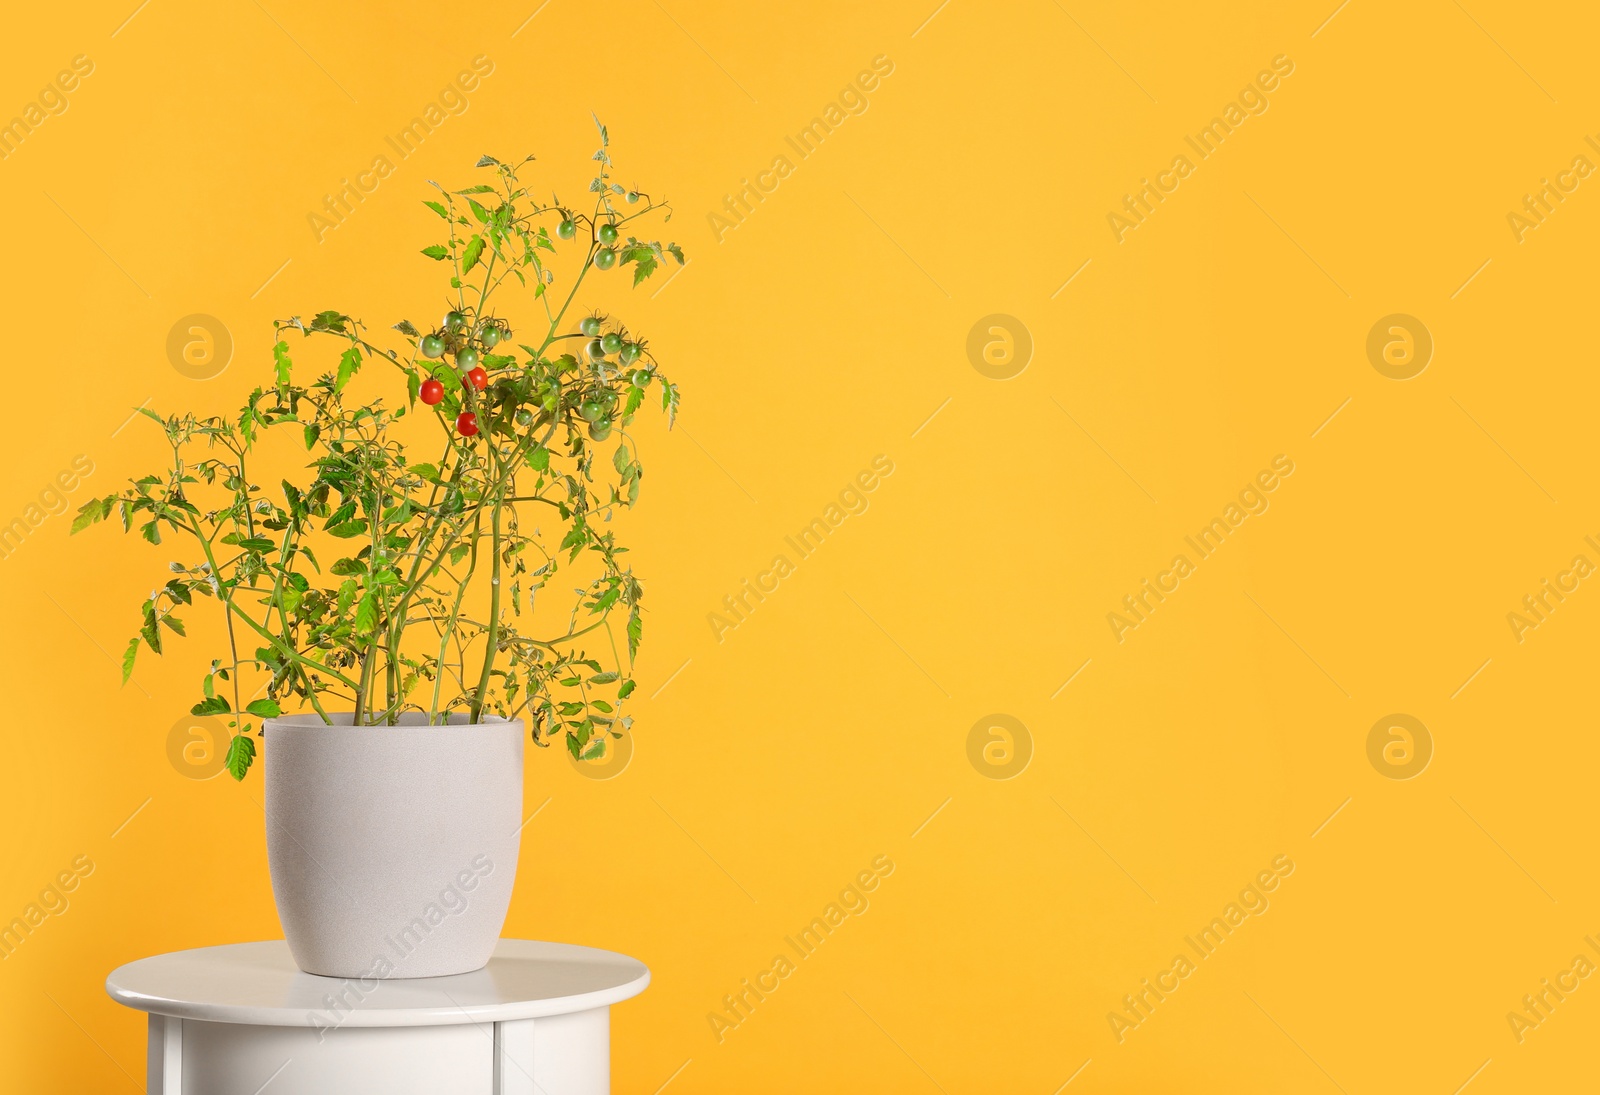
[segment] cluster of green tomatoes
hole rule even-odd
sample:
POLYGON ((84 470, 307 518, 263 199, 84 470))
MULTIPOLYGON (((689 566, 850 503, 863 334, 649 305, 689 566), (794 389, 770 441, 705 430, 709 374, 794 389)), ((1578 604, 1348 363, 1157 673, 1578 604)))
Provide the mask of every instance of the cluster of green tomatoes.
MULTIPOLYGON (((596 236, 601 246, 596 252, 593 260, 596 267, 603 271, 610 270, 616 265, 618 258, 615 245, 619 237, 618 229, 611 223, 604 223, 597 228, 596 236)), ((578 223, 569 216, 562 220, 557 227, 557 234, 560 239, 569 241, 575 238, 578 230, 578 223)), ((629 191, 625 199, 630 203, 636 203, 642 196, 636 191, 629 191)))

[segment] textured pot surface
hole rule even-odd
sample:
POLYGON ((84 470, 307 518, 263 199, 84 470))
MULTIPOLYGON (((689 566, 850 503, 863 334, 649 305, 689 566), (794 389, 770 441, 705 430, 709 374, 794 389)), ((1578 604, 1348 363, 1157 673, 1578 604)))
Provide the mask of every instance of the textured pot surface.
POLYGON ((270 875, 287 944, 302 971, 325 976, 362 979, 453 975, 480 969, 488 962, 506 917, 517 866, 521 823, 524 727, 522 721, 422 726, 420 716, 405 717, 400 726, 350 726, 350 715, 336 716, 332 727, 314 715, 274 718, 265 722, 265 807, 270 875))

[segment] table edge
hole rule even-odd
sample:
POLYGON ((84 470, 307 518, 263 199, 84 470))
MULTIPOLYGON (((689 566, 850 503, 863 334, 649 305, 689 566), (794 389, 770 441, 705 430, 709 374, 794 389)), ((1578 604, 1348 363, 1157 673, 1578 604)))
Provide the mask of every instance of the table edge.
MULTIPOLYGON (((640 972, 635 978, 618 985, 563 997, 481 1004, 352 1010, 337 1016, 328 1011, 293 1009, 284 1006, 182 1000, 153 996, 113 984, 116 975, 128 966, 165 955, 154 955, 118 966, 105 978, 104 989, 114 1002, 133 1010, 184 1020, 275 1027, 318 1026, 317 1019, 323 1018, 322 1027, 380 1028, 473 1025, 551 1017, 607 1007, 641 994, 651 982, 650 968, 631 956, 577 944, 556 945, 615 956, 635 964, 640 972)), ((331 986, 349 979, 327 978, 331 986)), ((420 982, 443 979, 418 978, 420 982)))
MULTIPOLYGON (((648 968, 638 978, 624 985, 575 996, 524 1002, 440 1008, 380 1009, 348 1012, 336 1025, 340 1028, 379 1028, 475 1025, 551 1017, 607 1007, 641 994, 652 980, 648 968)), ((105 989, 114 1001, 133 1010, 185 1020, 243 1025, 314 1028, 317 1024, 310 1021, 319 1012, 297 1012, 282 1008, 173 1001, 115 989, 108 983, 105 989)))

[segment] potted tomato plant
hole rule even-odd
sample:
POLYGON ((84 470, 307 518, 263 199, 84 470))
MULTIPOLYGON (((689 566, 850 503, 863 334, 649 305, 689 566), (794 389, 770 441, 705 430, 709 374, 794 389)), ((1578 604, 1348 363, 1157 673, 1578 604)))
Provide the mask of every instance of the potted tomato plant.
POLYGON ((425 201, 443 238, 422 250, 447 278, 447 312, 436 328, 398 322, 388 347, 359 320, 336 310, 278 321, 271 382, 252 390, 236 417, 146 414, 165 432, 170 464, 80 508, 73 532, 116 515, 123 528, 183 556, 141 607, 142 625, 121 660, 125 682, 142 645, 158 655, 184 628, 190 606, 211 604, 225 623, 226 649, 208 664, 193 713, 228 721, 227 771, 243 780, 263 739, 267 841, 274 894, 289 945, 302 970, 335 977, 421 976, 463 972, 485 965, 505 919, 520 847, 523 738, 593 758, 631 726, 620 710, 634 688, 633 665, 642 634, 642 588, 608 522, 637 501, 643 472, 629 426, 648 396, 674 417, 679 399, 647 343, 617 319, 577 309, 586 279, 631 266, 635 287, 682 250, 635 235, 635 221, 671 217, 668 205, 614 183, 604 126, 589 212, 537 201, 519 176, 528 166, 481 158, 493 179, 425 201), (515 316, 502 297, 516 288, 531 307, 515 316))

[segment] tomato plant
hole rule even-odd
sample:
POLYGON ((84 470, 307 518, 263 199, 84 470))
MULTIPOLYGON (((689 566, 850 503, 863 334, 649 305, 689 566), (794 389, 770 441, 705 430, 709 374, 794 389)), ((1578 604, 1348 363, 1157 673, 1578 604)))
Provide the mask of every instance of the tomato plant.
POLYGON ((644 343, 596 312, 575 326, 569 316, 590 272, 632 263, 637 286, 668 257, 685 262, 679 246, 619 234, 650 215, 670 220, 670 206, 641 194, 641 207, 625 212, 612 201, 636 194, 610 182, 609 136, 603 126, 590 214, 539 202, 519 177, 532 158, 513 165, 485 156, 476 164, 494 179, 427 200, 445 239, 422 250, 447 272, 449 309, 440 325, 426 333, 405 319, 392 326, 404 343, 385 347, 363 322, 336 310, 278 321, 270 381, 252 390, 238 415, 209 417, 141 412, 162 428, 172 456, 167 468, 80 507, 73 532, 113 516, 152 544, 183 543, 165 581, 140 606, 141 626, 121 658, 126 682, 141 645, 158 654, 186 627, 180 614, 207 600, 217 606, 226 631, 226 654, 209 662, 193 712, 233 719, 228 771, 242 780, 255 754, 253 722, 293 708, 352 713, 358 724, 393 724, 402 712, 421 711, 435 724, 450 715, 524 717, 540 746, 559 738, 574 757, 594 757, 632 724, 619 710, 634 689, 633 666, 642 635, 642 588, 608 522, 638 501, 642 471, 629 427, 654 382, 670 427, 680 396, 644 343), (310 465, 273 486, 252 481, 262 466, 302 467, 285 447, 310 453, 310 465), (494 311, 514 288, 531 307, 514 324, 494 311))

